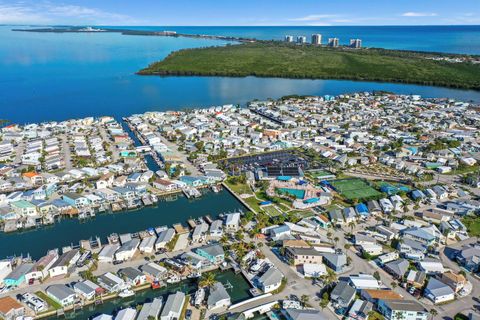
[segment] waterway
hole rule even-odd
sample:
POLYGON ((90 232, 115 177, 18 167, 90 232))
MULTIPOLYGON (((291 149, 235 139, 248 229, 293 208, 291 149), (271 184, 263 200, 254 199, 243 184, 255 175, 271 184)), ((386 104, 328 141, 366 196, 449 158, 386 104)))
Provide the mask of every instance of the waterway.
MULTIPOLYGON (((226 45, 225 41, 198 39, 143 36, 125 36, 113 33, 69 33, 65 34, 47 33, 13 32, 9 26, 0 26, 0 119, 7 119, 19 123, 27 123, 92 116, 110 115, 118 118, 146 111, 180 109, 187 107, 202 107, 233 103, 243 104, 254 99, 278 98, 288 94, 329 95, 361 91, 383 90, 406 94, 419 94, 426 97, 448 97, 469 101, 480 101, 480 92, 414 85, 330 80, 313 80, 207 77, 154 77, 136 76, 135 72, 153 62, 162 59, 174 50, 215 45, 226 45)), ((261 39, 281 39, 284 34, 303 35, 320 32, 326 37, 335 35, 345 40, 354 37, 362 38, 365 46, 406 49, 480 54, 480 26, 464 26, 460 27, 210 27, 175 27, 175 31, 195 34, 199 33, 255 37, 261 39)), ((147 29, 163 30, 163 27, 141 27, 147 29)))
POLYGON ((119 233, 136 232, 152 227, 175 224, 179 222, 184 223, 190 218, 195 218, 208 215, 215 219, 219 214, 239 210, 245 211, 244 206, 225 189, 218 193, 207 192, 200 198, 193 200, 188 200, 180 194, 177 200, 160 202, 154 207, 144 207, 137 210, 113 213, 98 214, 95 218, 81 221, 75 218, 65 218, 50 226, 46 226, 22 232, 8 233, 0 233, 0 258, 14 255, 29 254, 35 259, 42 257, 48 250, 73 244, 77 245, 79 241, 99 236, 104 244, 106 236, 114 232, 119 233))
MULTIPOLYGON (((65 318, 82 320, 89 319, 102 313, 107 314, 114 315, 120 310, 129 307, 135 308, 135 306, 147 302, 151 302, 154 298, 162 296, 166 302, 166 297, 170 294, 179 291, 189 294, 193 294, 197 288, 197 280, 189 279, 177 284, 172 284, 156 290, 147 290, 139 292, 133 297, 124 299, 114 299, 97 306, 91 305, 81 310, 74 313, 67 313, 65 318)), ((236 274, 232 271, 216 272, 216 279, 224 285, 231 298, 232 304, 240 302, 250 297, 249 291, 250 287, 245 278, 240 274, 236 274)), ((57 317, 52 317, 48 319, 53 319, 57 317)))

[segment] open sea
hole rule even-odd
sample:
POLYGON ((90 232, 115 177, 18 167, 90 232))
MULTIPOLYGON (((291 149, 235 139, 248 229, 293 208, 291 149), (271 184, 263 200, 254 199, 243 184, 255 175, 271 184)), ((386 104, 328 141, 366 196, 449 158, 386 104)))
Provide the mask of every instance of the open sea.
MULTIPOLYGON (((254 99, 276 98, 291 94, 334 95, 358 91, 384 90, 408 94, 419 94, 426 97, 449 97, 464 100, 480 101, 480 92, 412 85, 330 80, 301 80, 256 78, 192 77, 144 77, 135 75, 136 71, 155 61, 160 60, 174 50, 215 45, 224 45, 225 41, 198 39, 143 36, 127 36, 111 33, 46 33, 12 32, 12 26, 0 26, 0 118, 20 123, 25 123, 90 116, 111 115, 118 117, 153 110, 165 110, 236 103, 242 104, 254 99)), ((313 33, 321 33, 324 39, 335 36, 344 44, 351 38, 362 38, 364 46, 370 47, 472 54, 480 54, 480 26, 424 26, 390 27, 130 27, 142 30, 173 30, 180 33, 226 35, 250 37, 261 39, 283 39, 284 34, 309 36, 313 33)))

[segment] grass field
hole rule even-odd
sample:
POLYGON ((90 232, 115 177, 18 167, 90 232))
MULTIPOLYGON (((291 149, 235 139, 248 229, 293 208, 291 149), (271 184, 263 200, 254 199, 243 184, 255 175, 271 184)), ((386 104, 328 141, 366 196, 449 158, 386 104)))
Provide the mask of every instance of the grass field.
POLYGON ((466 217, 462 219, 463 224, 464 223, 467 228, 468 232, 471 237, 479 237, 480 235, 480 217, 466 217))
POLYGON ((257 42, 235 45, 190 49, 173 52, 162 61, 154 63, 137 73, 141 75, 225 76, 240 77, 250 76, 316 79, 344 79, 364 81, 376 81, 421 84, 480 90, 480 64, 462 63, 450 63, 443 61, 435 61, 427 58, 438 57, 436 54, 380 49, 366 49, 354 50, 350 49, 292 45, 280 42, 257 42))
POLYGON ((358 199, 360 200, 381 195, 381 193, 368 185, 364 180, 360 179, 353 178, 351 179, 334 180, 330 182, 342 196, 349 200, 358 199))
POLYGON ((268 205, 270 206, 262 206, 261 209, 267 213, 270 217, 273 217, 278 216, 284 214, 281 211, 274 206, 272 205, 268 205))

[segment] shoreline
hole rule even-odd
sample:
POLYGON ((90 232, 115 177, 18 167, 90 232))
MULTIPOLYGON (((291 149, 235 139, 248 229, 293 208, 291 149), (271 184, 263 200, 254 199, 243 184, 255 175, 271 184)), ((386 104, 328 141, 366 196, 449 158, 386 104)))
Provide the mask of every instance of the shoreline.
POLYGON ((332 48, 323 46, 290 44, 278 41, 258 41, 253 43, 244 43, 233 45, 178 50, 171 53, 163 59, 152 63, 134 74, 142 76, 217 77, 245 78, 250 76, 261 78, 328 80, 343 80, 363 82, 376 82, 430 86, 466 90, 480 91, 480 79, 474 71, 480 68, 480 56, 458 55, 413 51, 370 48, 352 48, 342 47, 332 48), (460 61, 452 62, 450 57, 455 57, 460 61), (456 78, 450 77, 453 73, 457 74, 456 78))

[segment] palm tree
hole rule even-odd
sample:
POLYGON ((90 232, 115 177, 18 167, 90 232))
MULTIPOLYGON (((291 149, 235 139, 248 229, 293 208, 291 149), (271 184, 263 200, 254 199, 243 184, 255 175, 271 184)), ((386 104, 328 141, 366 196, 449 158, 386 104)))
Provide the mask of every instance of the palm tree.
POLYGON ((431 316, 432 314, 432 319, 434 319, 437 314, 438 316, 438 311, 436 309, 432 308, 430 311, 431 316))
POLYGON ((333 240, 335 244, 336 245, 339 240, 338 236, 337 238, 336 236, 333 240))
POLYGON ((337 279, 337 277, 334 271, 328 268, 327 270, 327 274, 323 276, 323 280, 325 284, 326 287, 328 287, 334 283, 337 279))
POLYGON ((304 294, 304 295, 301 296, 300 300, 301 302, 304 306, 308 304, 309 300, 309 296, 304 294))
POLYGON ((350 226, 351 232, 353 232, 354 227, 355 229, 356 223, 354 221, 350 221, 348 224, 349 228, 350 226))
POLYGON ((227 235, 223 235, 220 239, 219 241, 222 245, 226 245, 224 244, 228 243, 228 237, 227 235))
POLYGON ((216 282, 215 275, 213 272, 210 272, 203 274, 198 283, 199 287, 212 287, 216 282))

